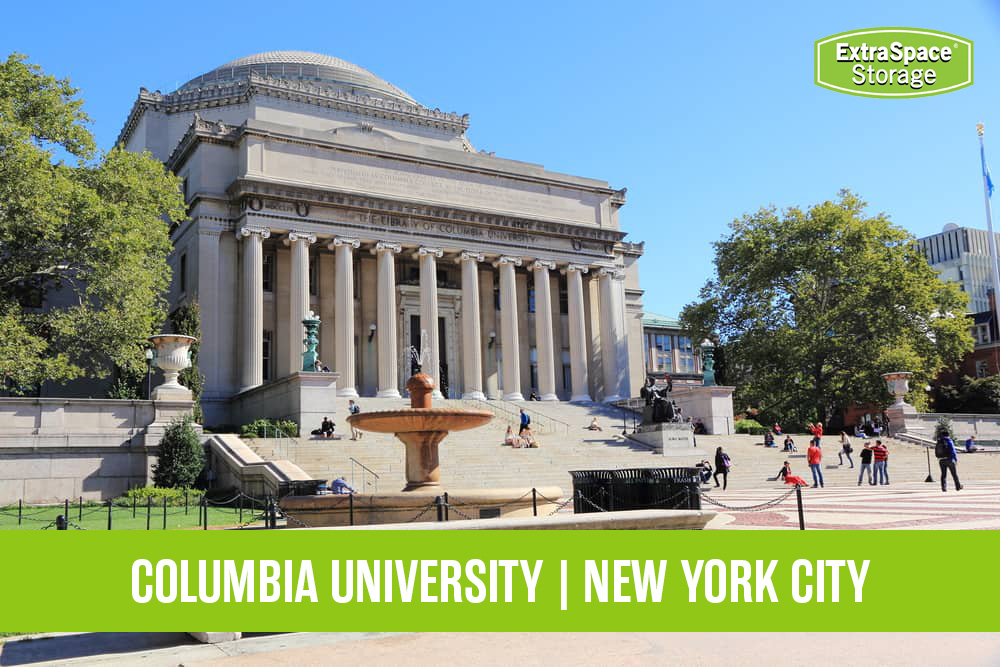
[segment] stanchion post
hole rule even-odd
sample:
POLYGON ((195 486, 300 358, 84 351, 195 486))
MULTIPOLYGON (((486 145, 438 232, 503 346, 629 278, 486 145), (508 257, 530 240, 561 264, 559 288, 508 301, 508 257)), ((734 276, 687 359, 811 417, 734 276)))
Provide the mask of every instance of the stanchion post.
POLYGON ((243 495, 240 491, 239 500, 239 522, 242 526, 243 520, 243 495))
POLYGON ((349 525, 354 526, 354 495, 353 490, 349 495, 349 525))
POLYGON ((151 526, 151 519, 152 497, 148 495, 147 500, 147 512, 146 531, 150 530, 151 526))
POLYGON ((108 531, 112 530, 112 517, 113 503, 113 499, 108 499, 108 514, 107 520, 108 531))
POLYGON ((20 526, 22 522, 23 499, 19 499, 18 504, 18 525, 20 526))
POLYGON ((203 530, 207 530, 208 519, 207 518, 207 512, 208 508, 207 501, 207 497, 203 496, 202 500, 201 507, 202 522, 203 530))
POLYGON ((68 522, 69 511, 68 510, 69 503, 68 499, 64 499, 64 516, 67 522, 68 522))
POLYGON ((801 491, 801 486, 797 485, 795 486, 796 493, 797 505, 800 530, 805 530, 804 516, 802 496, 801 491))
POLYGON ((83 499, 81 495, 79 498, 79 505, 78 520, 82 522, 82 520, 83 499))
POLYGON ((537 517, 538 513, 537 508, 537 491, 534 486, 532 489, 532 498, 533 516, 537 517))
POLYGON ((185 488, 184 493, 185 511, 185 515, 188 515, 189 511, 189 498, 188 489, 185 488))
POLYGON ((163 525, 163 530, 167 530, 167 499, 164 495, 163 502, 163 515, 162 519, 163 525))
POLYGON ((137 512, 137 501, 135 496, 133 496, 132 501, 133 518, 136 518, 137 512))
POLYGON ((443 511, 444 509, 441 496, 437 496, 435 499, 436 508, 437 512, 437 521, 442 523, 443 519, 443 511))
POLYGON ((930 448, 925 446, 926 455, 927 453, 927 458, 928 474, 925 480, 926 483, 933 483, 934 481, 931 470, 930 453, 930 448))
POLYGON ((449 497, 446 491, 443 496, 444 514, 444 519, 446 522, 450 520, 449 513, 449 497))

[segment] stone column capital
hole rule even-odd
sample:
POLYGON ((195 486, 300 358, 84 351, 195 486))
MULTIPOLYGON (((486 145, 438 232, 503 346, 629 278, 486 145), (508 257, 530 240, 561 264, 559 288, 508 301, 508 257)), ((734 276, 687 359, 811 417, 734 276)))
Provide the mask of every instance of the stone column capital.
POLYGON ((270 237, 271 231, 269 228, 252 225, 245 225, 240 227, 236 234, 237 238, 248 238, 252 235, 257 235, 262 239, 266 239, 270 237))
POLYGON ((327 247, 331 250, 341 246, 348 246, 356 249, 360 247, 360 240, 358 239, 341 237, 334 237, 327 247))
POLYGON ((567 274, 571 272, 578 272, 581 274, 585 274, 589 272, 590 267, 586 265, 570 263, 560 272, 567 274))
POLYGON ((520 257, 516 257, 501 255, 497 259, 493 264, 494 267, 497 267, 507 265, 512 265, 518 267, 522 265, 522 260, 520 257))
POLYGON ((414 256, 418 258, 426 256, 431 256, 435 258, 441 258, 443 254, 443 250, 439 248, 423 246, 420 246, 415 253, 414 256))
POLYGON ((317 238, 315 234, 295 231, 290 231, 286 236, 283 242, 287 247, 298 241, 304 241, 307 246, 316 242, 317 238))
POLYGON ((395 254, 400 253, 403 247, 398 243, 382 241, 378 241, 371 250, 371 253, 377 255, 382 252, 387 252, 395 254))
POLYGON ((608 277, 614 280, 624 280, 625 276, 625 272, 620 269, 612 267, 602 267, 597 272, 598 277, 608 277))
POLYGON ((532 262, 531 267, 532 271, 543 270, 547 271, 556 269, 556 262, 552 260, 542 259, 536 259, 532 262))
POLYGON ((484 256, 482 253, 478 253, 466 251, 462 251, 456 260, 456 262, 470 261, 480 263, 484 261, 484 256))

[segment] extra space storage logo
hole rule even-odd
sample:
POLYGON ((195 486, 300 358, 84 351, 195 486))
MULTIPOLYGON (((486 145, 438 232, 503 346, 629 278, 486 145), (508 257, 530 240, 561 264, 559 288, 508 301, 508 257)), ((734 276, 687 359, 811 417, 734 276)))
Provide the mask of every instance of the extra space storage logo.
POLYGON ((896 27, 892 28, 875 28, 844 32, 815 41, 815 83, 830 90, 853 95, 883 98, 910 98, 941 94, 973 85, 973 42, 956 35, 932 30, 896 27))

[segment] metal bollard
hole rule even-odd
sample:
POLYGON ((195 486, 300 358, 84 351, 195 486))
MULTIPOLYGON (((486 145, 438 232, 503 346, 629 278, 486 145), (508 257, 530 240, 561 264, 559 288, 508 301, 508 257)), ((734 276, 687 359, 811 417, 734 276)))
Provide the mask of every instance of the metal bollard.
POLYGON ((164 495, 163 502, 163 515, 162 519, 163 525, 163 530, 167 530, 167 499, 164 495))
POLYGON ((804 516, 802 496, 801 491, 801 487, 798 485, 796 485, 796 490, 799 524, 800 530, 805 530, 804 516))
POLYGON ((444 519, 446 522, 450 520, 449 511, 449 497, 447 492, 445 492, 443 497, 444 501, 444 519))
POLYGON ((68 521, 65 515, 58 515, 55 522, 57 530, 68 530, 68 521))
POLYGON ((133 518, 136 518, 137 514, 137 501, 135 496, 133 496, 132 500, 132 504, 133 518))
POLYGON ((151 517, 152 497, 148 495, 147 500, 147 512, 146 531, 150 530, 151 524, 151 517))
POLYGON ((69 502, 67 498, 65 501, 64 499, 64 518, 68 521, 69 512, 68 510, 69 506, 69 502))
POLYGON ((443 513, 444 509, 441 496, 436 496, 435 500, 437 512, 437 521, 439 522, 443 521, 443 517, 444 517, 443 513))
POLYGON ((113 499, 109 499, 108 502, 107 528, 109 531, 112 530, 112 517, 113 503, 113 499))
POLYGON ((354 494, 352 491, 349 495, 349 525, 354 526, 354 494))
POLYGON ((82 522, 82 520, 83 499, 81 495, 79 498, 79 507, 78 520, 82 522))
POLYGON ((207 514, 208 507, 207 502, 207 498, 203 496, 201 506, 202 512, 201 510, 203 530, 207 530, 208 521, 207 514))
POLYGON ((22 522, 22 509, 23 499, 19 499, 18 504, 18 525, 20 526, 22 522))
POLYGON ((532 498, 533 516, 537 517, 538 513, 537 508, 537 493, 536 488, 532 487, 532 498))

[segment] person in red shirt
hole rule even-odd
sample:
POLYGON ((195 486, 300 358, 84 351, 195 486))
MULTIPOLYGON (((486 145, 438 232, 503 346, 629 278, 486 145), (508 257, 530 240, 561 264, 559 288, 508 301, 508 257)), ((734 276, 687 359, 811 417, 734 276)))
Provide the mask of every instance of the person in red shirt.
POLYGON ((817 443, 818 437, 814 439, 807 451, 807 459, 814 481, 813 488, 824 487, 824 482, 821 468, 822 452, 817 443))
POLYGON ((889 481, 887 469, 888 453, 887 447, 883 444, 881 440, 876 440, 876 445, 872 448, 874 453, 874 476, 876 484, 885 485, 889 485, 889 481))

